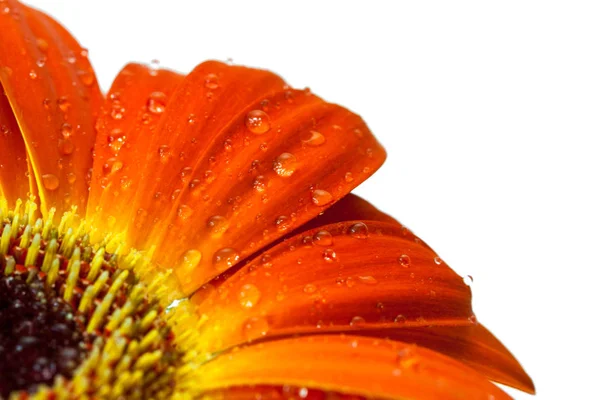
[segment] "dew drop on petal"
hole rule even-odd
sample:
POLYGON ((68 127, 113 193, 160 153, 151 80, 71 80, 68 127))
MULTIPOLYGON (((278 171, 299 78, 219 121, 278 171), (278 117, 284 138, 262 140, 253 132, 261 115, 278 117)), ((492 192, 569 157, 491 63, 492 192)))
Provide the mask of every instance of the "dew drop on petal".
POLYGON ((330 232, 329 232, 325 230, 321 230, 314 234, 313 240, 314 238, 313 243, 318 245, 321 246, 329 246, 333 244, 333 237, 330 232))
POLYGON ((289 153, 283 153, 279 156, 278 156, 274 162, 273 167, 274 171, 281 177, 290 177, 295 171, 297 166, 297 162, 296 158, 293 154, 289 153))
POLYGON ((42 176, 42 181, 44 188, 51 191, 56 190, 59 186, 60 182, 58 177, 56 175, 52 174, 45 174, 43 175, 42 176))
POLYGON ((218 76, 214 73, 210 73, 205 76, 205 87, 212 90, 217 89, 219 86, 218 80, 218 76))
POLYGON ((369 285, 374 285, 378 283, 378 281, 373 276, 367 275, 369 276, 360 276, 358 277, 361 283, 363 283, 369 285))
POLYGON ((332 202, 333 200, 333 196, 327 191, 319 189, 316 189, 312 191, 312 203, 318 206, 324 206, 332 202))
POLYGON ((255 178, 252 185, 254 189, 255 190, 260 193, 264 192, 267 186, 268 181, 266 177, 261 175, 255 178))
POLYGON ((217 236, 221 235, 228 229, 229 225, 229 221, 225 217, 218 215, 214 215, 207 220, 207 226, 213 236, 217 236))
POLYGON ((166 95, 162 92, 157 91, 152 93, 149 97, 147 103, 147 107, 148 111, 154 114, 162 114, 165 110, 167 99, 166 95))
POLYGON ((402 267, 407 268, 410 266, 411 261, 409 256, 404 254, 398 258, 398 262, 402 267))
POLYGON ((350 322, 350 326, 360 326, 365 324, 366 322, 364 318, 360 316, 354 316, 350 322))
POLYGON ((261 297, 261 293, 259 289, 255 285, 251 284, 244 284, 238 294, 238 299, 241 306, 245 308, 251 308, 255 306, 259 301, 261 297))
POLYGON ((68 123, 63 123, 61 127, 61 133, 64 138, 68 138, 72 135, 73 131, 72 125, 68 123))
POLYGON ((268 321, 263 317, 252 317, 245 321, 242 327, 242 331, 244 336, 246 340, 253 340, 264 336, 268 333, 269 327, 268 321))
POLYGON ((303 288, 304 293, 308 294, 312 294, 316 292, 317 288, 314 284, 312 284, 308 283, 310 284, 305 285, 304 290, 303 288))
POLYGON ((332 249, 326 249, 323 253, 323 259, 327 262, 331 263, 337 260, 337 256, 334 250, 332 249))
POLYGON ((232 248, 222 248, 215 252, 213 256, 213 265, 217 271, 222 272, 226 270, 232 266, 239 261, 240 257, 238 251, 232 248))
POLYGON ((245 124, 248 130, 253 133, 259 135, 263 134, 269 131, 271 126, 270 121, 268 114, 261 110, 252 110, 246 115, 245 124))
POLYGON ((185 273, 191 273, 195 267, 199 264, 202 258, 202 255, 200 251, 193 249, 194 250, 189 250, 185 252, 180 263, 180 267, 184 270, 185 273))
POLYGON ((366 239, 368 236, 368 228, 366 224, 362 222, 358 222, 358 223, 352 225, 348 230, 348 234, 352 237, 358 239, 366 239))
POLYGON ((394 322, 398 324, 402 324, 406 323, 406 317, 404 315, 400 314, 399 314, 394 318, 394 322))
POLYGON ((71 172, 67 174, 67 179, 70 184, 72 184, 76 181, 76 177, 77 177, 75 173, 71 172))
POLYGON ((159 158, 162 163, 167 163, 171 155, 170 147, 166 145, 163 145, 159 146, 158 151, 159 158))
POLYGON ((188 219, 192 216, 193 212, 192 208, 184 204, 180 205, 177 211, 177 215, 180 220, 184 221, 188 219))
POLYGON ((302 141, 309 146, 313 146, 314 147, 319 146, 325 143, 326 140, 324 135, 317 131, 310 131, 311 136, 306 140, 302 141))
POLYGON ((440 265, 443 263, 443 260, 439 257, 436 256, 434 259, 435 264, 440 265))
POLYGON ((470 275, 466 275, 463 279, 465 285, 470 286, 472 285, 473 281, 473 277, 470 275))

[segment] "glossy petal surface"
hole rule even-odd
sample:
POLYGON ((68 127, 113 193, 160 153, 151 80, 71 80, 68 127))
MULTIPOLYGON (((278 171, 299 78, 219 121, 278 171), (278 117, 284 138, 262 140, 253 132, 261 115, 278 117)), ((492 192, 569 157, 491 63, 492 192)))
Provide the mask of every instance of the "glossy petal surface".
POLYGON ((309 92, 289 89, 279 77, 269 72, 206 61, 188 75, 167 104, 163 118, 153 138, 147 168, 153 172, 145 176, 136 204, 133 222, 130 226, 130 242, 137 248, 154 248, 158 264, 174 268, 186 292, 190 292, 213 277, 317 215, 369 176, 382 164, 385 154, 358 116, 339 106, 327 103, 309 92))
POLYGON ((90 197, 88 204, 88 217, 92 220, 99 231, 111 230, 119 233, 126 227, 132 212, 132 202, 138 193, 140 182, 145 174, 154 172, 145 168, 150 144, 155 140, 156 131, 167 103, 176 87, 183 79, 182 75, 166 70, 155 70, 139 64, 129 64, 119 73, 112 86, 102 107, 96 127, 97 131, 90 197))
POLYGON ((97 84, 94 73, 87 58, 87 50, 81 48, 67 31, 46 15, 12 0, 7 0, 0 16, 2 31, 0 38, 0 80, 21 130, 38 187, 42 212, 46 213, 50 207, 55 207, 60 215, 72 205, 85 209, 88 193, 87 174, 92 165, 91 155, 95 137, 94 122, 102 97, 97 84))
POLYGON ((224 355, 206 364, 206 370, 201 383, 207 390, 258 384, 303 386, 331 391, 392 399, 510 399, 507 395, 483 376, 461 363, 435 352, 404 343, 368 338, 338 335, 332 336, 324 335, 274 341, 240 349, 224 355))

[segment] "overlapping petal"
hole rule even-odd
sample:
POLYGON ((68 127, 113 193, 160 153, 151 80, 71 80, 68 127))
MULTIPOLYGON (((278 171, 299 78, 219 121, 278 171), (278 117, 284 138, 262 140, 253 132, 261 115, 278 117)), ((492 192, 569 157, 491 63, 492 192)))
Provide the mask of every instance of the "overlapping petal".
POLYGON ((342 107, 327 103, 309 92, 289 89, 279 77, 269 72, 215 62, 204 62, 189 74, 168 101, 160 123, 151 139, 146 169, 152 172, 145 174, 134 207, 134 216, 129 225, 129 241, 136 248, 154 248, 155 260, 165 267, 174 268, 185 292, 189 293, 211 278, 317 215, 375 171, 386 155, 360 118, 342 107))
POLYGON ((480 374, 456 360, 432 351, 405 343, 353 336, 335 335, 323 335, 279 340, 242 348, 224 355, 206 364, 200 385, 206 389, 216 390, 239 386, 258 385, 288 385, 315 388, 330 391, 387 399, 509 399, 510 397, 480 374))
POLYGON ((95 137, 94 122, 102 98, 93 71, 87 58, 87 50, 83 49, 64 28, 43 13, 25 6, 14 0, 8 0, 3 3, 4 10, 0 15, 2 30, 0 38, 0 80, 21 131, 38 187, 42 212, 46 214, 51 207, 55 207, 59 214, 73 206, 85 209, 88 195, 88 182, 87 175, 92 165, 91 155, 95 137))
POLYGON ((139 189, 140 182, 145 174, 154 172, 152 168, 146 169, 146 160, 150 145, 156 138, 158 125, 166 104, 176 87, 183 79, 182 75, 163 69, 157 70, 138 64, 129 64, 119 73, 112 86, 103 105, 96 125, 97 133, 94 154, 94 161, 87 215, 98 232, 120 232, 125 229, 133 211, 132 203, 139 189))

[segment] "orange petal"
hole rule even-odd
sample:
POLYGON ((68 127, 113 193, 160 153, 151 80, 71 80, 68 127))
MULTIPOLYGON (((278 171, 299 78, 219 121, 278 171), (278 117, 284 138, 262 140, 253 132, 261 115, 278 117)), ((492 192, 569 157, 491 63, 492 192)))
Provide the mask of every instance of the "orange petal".
POLYGON ((42 212, 46 214, 50 207, 55 207, 59 215, 71 205, 85 207, 88 191, 88 183, 85 175, 91 167, 92 161, 91 155, 95 135, 93 123, 102 98, 92 69, 87 57, 87 51, 81 48, 67 31, 45 14, 25 6, 14 0, 8 0, 3 3, 4 12, 0 13, 0 80, 24 137, 27 150, 39 191, 42 212))
POLYGON ((25 199, 29 193, 35 190, 35 183, 33 178, 30 174, 25 145, 18 126, 9 103, 0 84, 0 158, 1 162, 0 169, 0 190, 3 196, 12 207, 18 198, 25 199), (29 187, 31 182, 34 187, 29 187))
POLYGON ((169 104, 148 166, 153 172, 144 184, 136 210, 137 216, 131 230, 135 247, 144 249, 155 245, 158 263, 171 267, 175 262, 175 271, 186 293, 190 292, 214 276, 317 215, 369 176, 382 164, 385 154, 359 117, 338 106, 327 103, 308 92, 288 89, 280 78, 268 72, 214 62, 206 62, 197 67, 177 90, 169 104))
MULTIPOLYGON (((365 400, 367 397, 341 393, 308 388, 288 385, 279 386, 259 385, 253 385, 251 386, 239 386, 213 390, 205 393, 199 399, 206 400, 287 400, 293 399, 314 400, 365 400)), ((379 400, 370 396, 368 400, 379 400)))
POLYGON ((369 336, 392 339, 408 343, 414 343, 444 354, 459 361, 463 362, 492 380, 532 394, 536 392, 533 382, 516 359, 497 338, 481 324, 474 324, 464 326, 444 327, 432 326, 424 327, 381 329, 372 331, 366 330, 358 332, 362 336, 369 336))
POLYGON ((480 374, 456 360, 427 349, 408 344, 377 339, 339 335, 322 335, 280 340, 254 345, 224 354, 206 364, 199 386, 207 390, 252 385, 291 385, 372 397, 414 399, 509 399, 510 397, 480 374))
POLYGON ((469 325, 473 323, 470 289, 461 278, 443 263, 431 249, 401 225, 378 222, 346 221, 304 232, 275 246, 246 265, 216 288, 209 284, 203 286, 191 299, 198 305, 198 311, 207 322, 201 331, 207 351, 214 351, 257 338, 302 333, 352 331, 377 327, 469 325))
POLYGON ((144 172, 154 172, 145 170, 146 160, 150 139, 155 133, 164 107, 176 87, 183 79, 182 75, 166 70, 155 70, 139 64, 129 64, 117 76, 102 107, 96 126, 97 134, 94 152, 94 163, 87 214, 89 219, 94 221, 94 226, 105 233, 108 229, 114 232, 118 232, 125 228, 132 211, 131 203, 134 199, 144 172))

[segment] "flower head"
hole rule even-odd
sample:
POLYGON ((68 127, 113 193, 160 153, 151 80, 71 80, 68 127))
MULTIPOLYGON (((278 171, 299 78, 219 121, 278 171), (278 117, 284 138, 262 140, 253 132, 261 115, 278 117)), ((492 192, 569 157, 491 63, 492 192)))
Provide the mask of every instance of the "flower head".
POLYGON ((108 94, 101 94, 85 50, 53 19, 14 0, 0 0, 0 160, 0 396, 46 398, 321 398, 325 396, 391 398, 506 397, 490 379, 533 393, 533 384, 512 354, 473 317, 470 288, 422 241, 400 223, 349 192, 382 165, 386 153, 359 116, 306 90, 294 90, 272 72, 212 61, 202 63, 187 75, 131 63, 118 74, 108 94))

